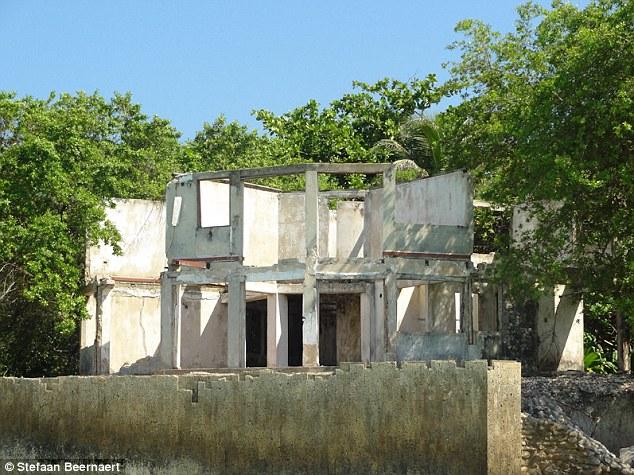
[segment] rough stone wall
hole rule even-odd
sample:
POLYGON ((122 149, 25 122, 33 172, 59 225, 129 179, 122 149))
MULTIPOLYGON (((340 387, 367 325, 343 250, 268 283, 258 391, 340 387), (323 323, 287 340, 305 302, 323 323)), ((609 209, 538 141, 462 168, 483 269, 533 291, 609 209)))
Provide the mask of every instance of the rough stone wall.
POLYGON ((517 474, 520 470, 521 451, 519 402, 520 368, 515 362, 496 362, 489 368, 484 361, 475 361, 458 368, 453 362, 405 363, 398 369, 394 363, 362 364, 350 364, 333 372, 305 371, 290 373, 269 370, 153 376, 71 377, 44 379, 0 378, 0 456, 9 457, 26 453, 37 456, 43 454, 67 457, 124 458, 133 466, 151 464, 157 473, 169 466, 171 473, 332 473, 517 474), (503 430, 490 429, 497 423, 503 430))
POLYGON ((611 473, 634 474, 634 470, 628 467, 600 443, 584 434, 581 430, 547 419, 538 419, 526 414, 522 414, 522 473, 537 474, 596 474, 611 473))
POLYGON ((634 444, 634 379, 630 376, 604 376, 576 373, 549 377, 534 377, 522 378, 522 410, 526 413, 523 418, 523 459, 525 471, 530 469, 534 473, 602 473, 610 471, 614 473, 634 473, 624 460, 618 459, 620 449, 634 444))

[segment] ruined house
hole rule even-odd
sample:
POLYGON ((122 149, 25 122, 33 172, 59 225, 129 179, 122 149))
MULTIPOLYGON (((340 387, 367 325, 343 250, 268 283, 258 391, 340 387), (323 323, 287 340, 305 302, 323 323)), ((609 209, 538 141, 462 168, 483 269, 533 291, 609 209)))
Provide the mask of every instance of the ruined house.
MULTIPOLYGON (((460 171, 397 184, 393 164, 303 164, 292 166, 185 174, 168 183, 165 203, 140 200, 120 200, 107 216, 121 231, 123 255, 116 256, 108 246, 90 248, 87 253, 88 307, 91 318, 81 324, 81 374, 148 373, 172 369, 309 366, 333 366, 345 362, 360 362, 447 359, 465 360, 511 356, 509 341, 514 328, 506 307, 503 289, 486 281, 483 271, 493 256, 473 254, 473 193, 469 174, 460 171), (380 189, 319 191, 319 174, 382 176, 380 189), (283 192, 251 183, 263 178, 298 174, 305 178, 305 191, 283 192)), ((568 299, 564 289, 557 288, 537 304, 534 317, 538 333, 544 329, 538 348, 547 364, 558 369, 582 369, 582 307, 579 300, 568 299)))

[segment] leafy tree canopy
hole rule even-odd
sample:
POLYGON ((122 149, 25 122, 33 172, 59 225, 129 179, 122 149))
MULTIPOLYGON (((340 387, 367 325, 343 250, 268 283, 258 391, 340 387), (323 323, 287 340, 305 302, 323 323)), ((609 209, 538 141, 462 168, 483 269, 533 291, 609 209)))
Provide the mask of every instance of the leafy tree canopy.
POLYGON ((506 261, 505 278, 529 274, 537 283, 572 282, 593 295, 599 294, 614 303, 613 310, 634 316, 634 169, 633 142, 634 106, 634 3, 626 0, 596 0, 582 10, 556 0, 549 11, 529 2, 519 9, 519 18, 512 33, 501 35, 482 22, 471 20, 461 22, 456 29, 466 37, 451 46, 462 54, 460 60, 451 65, 452 79, 445 85, 446 90, 461 97, 462 103, 449 109, 439 117, 446 140, 445 146, 452 167, 467 166, 476 175, 482 196, 504 205, 528 203, 541 224, 535 232, 526 234, 527 247, 512 249, 506 261))
POLYGON ((341 98, 333 101, 326 107, 322 108, 313 99, 306 104, 280 116, 265 110, 256 111, 255 115, 270 136, 280 141, 292 156, 298 157, 300 161, 329 162, 376 162, 384 160, 402 158, 386 149, 377 154, 373 148, 381 139, 397 139, 401 130, 401 125, 416 114, 420 115, 441 98, 435 87, 435 77, 431 75, 423 80, 413 80, 406 82, 385 78, 373 84, 354 82, 355 92, 346 94, 341 98))
POLYGON ((38 100, 28 97, 21 99, 10 93, 0 93, 0 290, 0 318, 0 373, 4 368, 14 374, 32 375, 70 371, 78 362, 72 346, 78 343, 75 335, 77 323, 85 314, 85 299, 82 292, 85 246, 102 241, 116 243, 117 233, 105 220, 104 208, 112 197, 157 198, 163 195, 165 184, 181 159, 179 135, 165 120, 146 117, 128 95, 115 95, 109 102, 97 94, 51 95, 48 100, 38 100))

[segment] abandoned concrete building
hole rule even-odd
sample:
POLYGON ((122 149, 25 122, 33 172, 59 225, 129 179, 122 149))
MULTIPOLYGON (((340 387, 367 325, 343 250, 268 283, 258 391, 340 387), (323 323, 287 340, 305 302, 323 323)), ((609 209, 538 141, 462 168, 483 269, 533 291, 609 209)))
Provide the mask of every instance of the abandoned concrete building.
MULTIPOLYGON (((116 256, 110 246, 91 247, 87 252, 88 308, 91 318, 81 323, 81 374, 148 373, 173 369, 311 366, 334 366, 344 362, 361 362, 445 359, 465 360, 509 357, 508 336, 515 330, 508 317, 503 289, 487 281, 484 270, 494 255, 473 254, 473 193, 469 174, 459 171, 397 184, 393 164, 303 164, 294 166, 183 174, 168 184, 165 202, 119 199, 107 218, 119 228, 123 254, 116 256), (319 174, 382 176, 380 189, 319 191, 319 174), (283 192, 251 183, 263 178, 288 175, 304 176, 305 191, 283 192)), ((536 309, 537 349, 545 366, 559 370, 583 368, 583 304, 561 286, 545 295, 536 309)), ((530 224, 519 210, 514 216, 513 228, 530 224)))

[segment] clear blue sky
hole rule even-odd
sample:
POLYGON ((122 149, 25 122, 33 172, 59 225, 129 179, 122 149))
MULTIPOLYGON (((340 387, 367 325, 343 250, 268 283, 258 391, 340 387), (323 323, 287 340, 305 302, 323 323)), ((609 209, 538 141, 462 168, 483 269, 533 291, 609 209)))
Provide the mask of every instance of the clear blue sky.
MULTIPOLYGON (((445 79, 441 64, 452 57, 446 46, 457 37, 453 31, 456 22, 465 18, 480 18, 502 32, 512 29, 518 0, 418 0, 404 1, 214 0, 0 0, 0 89, 45 98, 51 92, 98 91, 109 98, 115 91, 132 93, 135 101, 141 103, 145 113, 168 119, 188 138, 220 114, 254 127, 257 123, 251 116, 252 109, 265 108, 281 114, 313 98, 324 104, 350 90, 353 79, 372 82, 386 76, 402 80, 434 73, 445 79)), ((589 0, 572 0, 576 4, 587 4, 589 0)), ((539 0, 542 5, 549 5, 549 0, 539 0)))

